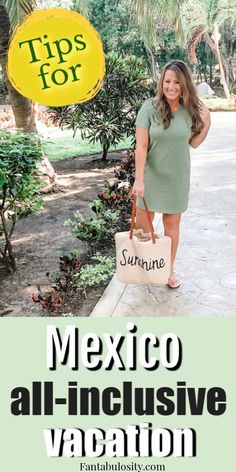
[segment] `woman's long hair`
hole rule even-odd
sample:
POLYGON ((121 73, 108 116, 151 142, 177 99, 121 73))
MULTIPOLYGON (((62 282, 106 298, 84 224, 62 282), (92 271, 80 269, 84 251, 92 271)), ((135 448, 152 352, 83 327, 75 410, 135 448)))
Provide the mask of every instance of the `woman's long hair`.
POLYGON ((163 93, 163 83, 166 71, 171 70, 175 72, 178 79, 180 83, 182 94, 180 102, 189 114, 192 119, 192 132, 195 134, 199 134, 203 127, 203 123, 201 119, 199 109, 201 102, 198 97, 196 87, 193 80, 191 72, 187 65, 183 61, 179 60, 172 60, 165 65, 161 73, 161 74, 157 90, 157 94, 155 100, 158 118, 163 122, 164 129, 166 129, 170 126, 170 122, 172 117, 172 113, 169 105, 163 93))

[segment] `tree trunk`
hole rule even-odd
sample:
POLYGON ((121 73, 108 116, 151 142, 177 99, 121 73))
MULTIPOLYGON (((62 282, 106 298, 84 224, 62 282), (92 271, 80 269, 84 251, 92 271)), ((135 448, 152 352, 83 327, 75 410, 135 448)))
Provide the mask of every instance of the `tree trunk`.
POLYGON ((219 38, 220 40, 219 32, 219 28, 217 23, 215 23, 214 28, 214 34, 213 38, 215 43, 217 56, 220 69, 221 77, 222 84, 224 89, 225 95, 228 100, 231 101, 230 93, 229 90, 223 65, 221 54, 219 47, 219 38))
POLYGON ((215 24, 214 30, 214 34, 213 36, 214 40, 211 38, 207 32, 204 33, 204 37, 206 42, 211 50, 214 54, 219 64, 222 83, 227 100, 231 100, 229 91, 229 87, 227 81, 227 76, 229 76, 229 67, 228 63, 221 53, 219 46, 219 34, 219 29, 217 24, 215 24))
POLYGON ((103 151, 102 160, 104 161, 106 160, 109 147, 110 146, 106 143, 104 144, 103 145, 103 151))
POLYGON ((209 76, 210 84, 211 88, 213 85, 212 83, 213 81, 212 66, 211 62, 210 65, 209 76))
POLYGON ((37 132, 33 114, 32 109, 31 101, 27 98, 24 97, 15 90, 8 78, 7 73, 7 57, 8 45, 10 37, 10 31, 11 29, 9 17, 6 9, 3 3, 3 0, 0 0, 0 64, 2 68, 5 78, 11 105, 13 110, 14 115, 17 128, 22 128, 26 132, 37 132))
MULTIPOLYGON (((216 45, 215 43, 208 33, 207 32, 204 34, 204 38, 207 44, 217 60, 218 60, 218 55, 216 45)), ((228 62, 222 54, 223 53, 219 50, 220 55, 223 66, 225 71, 226 77, 229 76, 229 66, 228 62)))
MULTIPOLYGON (((26 132, 32 132, 37 133, 37 130, 33 113, 32 109, 32 105, 31 101, 27 98, 18 93, 16 89, 12 85, 6 76, 6 83, 8 91, 9 97, 13 112, 15 120, 15 124, 17 128, 21 128, 26 132)), ((4 69, 3 61, 0 61, 3 71, 4 69)))
POLYGON ((146 45, 145 44, 145 49, 146 49, 150 65, 151 69, 151 74, 152 78, 156 83, 158 74, 157 71, 156 64, 154 55, 152 50, 146 45))
MULTIPOLYGON (((8 90, 10 102, 12 107, 15 120, 16 127, 22 129, 26 132, 32 132, 37 133, 37 130, 34 117, 31 100, 21 95, 13 86, 9 80, 7 74, 7 54, 11 27, 8 13, 2 0, 0 0, 0 64, 6 80, 6 85, 8 90)), ((47 157, 45 155, 39 168, 43 173, 43 179, 48 184, 42 191, 49 191, 56 183, 54 170, 47 157)))

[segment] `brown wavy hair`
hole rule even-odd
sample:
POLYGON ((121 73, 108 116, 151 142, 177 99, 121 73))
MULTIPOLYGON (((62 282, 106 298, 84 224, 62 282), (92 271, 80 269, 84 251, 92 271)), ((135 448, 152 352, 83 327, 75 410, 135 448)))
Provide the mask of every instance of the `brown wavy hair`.
POLYGON ((181 60, 172 60, 166 64, 162 70, 157 90, 157 94, 155 98, 155 103, 158 117, 163 123, 164 129, 167 129, 170 125, 171 120, 173 116, 169 105, 163 93, 163 83, 166 71, 171 70, 175 72, 180 84, 182 92, 180 102, 189 114, 192 119, 192 126, 191 128, 194 134, 199 134, 203 128, 203 123, 201 119, 199 109, 201 102, 197 94, 197 90, 193 80, 191 72, 187 65, 181 60))

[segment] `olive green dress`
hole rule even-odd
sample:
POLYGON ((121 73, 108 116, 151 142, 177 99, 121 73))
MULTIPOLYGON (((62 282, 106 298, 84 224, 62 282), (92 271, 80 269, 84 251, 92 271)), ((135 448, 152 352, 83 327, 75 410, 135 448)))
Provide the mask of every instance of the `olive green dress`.
MULTIPOLYGON (((145 199, 149 210, 157 212, 169 214, 181 213, 187 210, 190 181, 190 162, 189 141, 191 134, 192 121, 187 111, 182 107, 172 114, 173 118, 168 129, 164 129, 162 124, 156 116, 156 111, 153 99, 148 99, 144 103, 138 113, 136 120, 136 126, 149 129, 149 144, 147 158, 144 171, 145 199)), ((143 199, 137 198, 137 207, 144 208, 143 199)))

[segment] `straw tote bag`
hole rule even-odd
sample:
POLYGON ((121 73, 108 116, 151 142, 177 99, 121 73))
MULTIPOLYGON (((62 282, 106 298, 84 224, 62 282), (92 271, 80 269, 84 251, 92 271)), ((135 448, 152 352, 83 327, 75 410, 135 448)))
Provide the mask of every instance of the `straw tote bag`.
POLYGON ((168 279, 170 275, 171 245, 171 238, 167 236, 162 236, 154 233, 153 227, 149 211, 146 204, 145 200, 143 199, 151 233, 145 233, 141 230, 134 230, 134 224, 136 209, 136 199, 134 196, 132 210, 130 231, 116 233, 115 237, 116 249, 116 261, 117 277, 119 280, 128 284, 145 285, 163 285, 168 283, 168 279))

